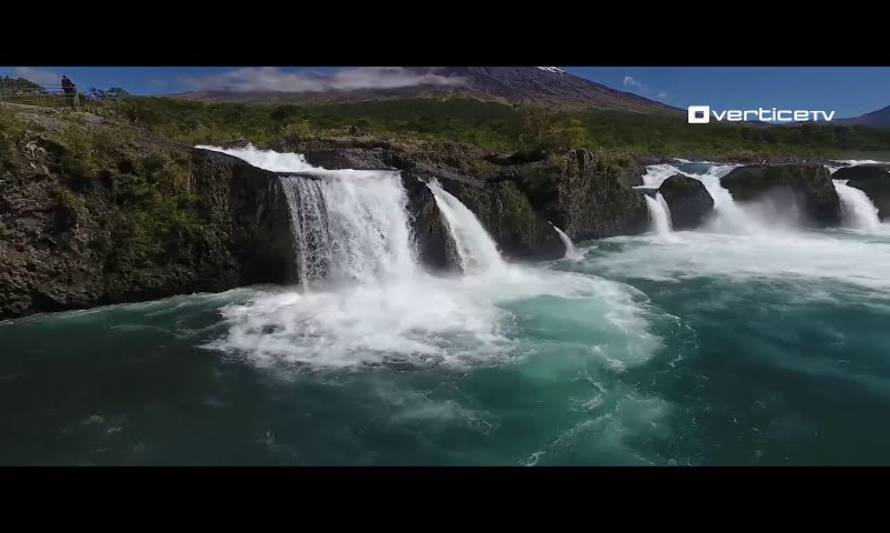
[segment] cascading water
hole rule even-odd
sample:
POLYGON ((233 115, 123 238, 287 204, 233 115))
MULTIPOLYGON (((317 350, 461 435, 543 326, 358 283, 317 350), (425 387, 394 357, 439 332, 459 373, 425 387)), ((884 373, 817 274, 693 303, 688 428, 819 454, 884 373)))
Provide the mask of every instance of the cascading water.
POLYGON ((406 195, 398 172, 327 170, 309 167, 299 155, 247 149, 226 151, 230 154, 280 172, 301 172, 280 179, 290 206, 299 266, 311 290, 280 289, 260 292, 246 303, 228 306, 220 311, 229 328, 225 336, 210 343, 206 347, 241 354, 257 366, 302 365, 332 368, 396 362, 461 364, 477 360, 496 360, 522 349, 508 334, 515 321, 502 305, 543 295, 574 303, 584 309, 585 330, 601 330, 610 349, 610 365, 633 365, 650 358, 658 340, 646 331, 646 323, 629 287, 590 276, 505 264, 492 239, 470 210, 436 183, 428 183, 466 274, 459 276, 439 276, 426 272, 417 262, 410 229, 406 195))
POLYGON ((326 217, 326 225, 321 223, 321 229, 303 229, 303 233, 317 235, 320 252, 309 252, 307 263, 311 264, 313 259, 320 258, 327 261, 325 279, 334 282, 352 281, 364 283, 410 276, 416 272, 416 261, 406 207, 407 197, 397 173, 382 171, 331 171, 321 179, 299 178, 282 178, 283 181, 301 180, 300 191, 307 190, 311 193, 300 204, 301 208, 308 203, 311 207, 307 210, 326 217))
POLYGON ((719 232, 752 234, 761 232, 765 229, 752 215, 736 204, 730 193, 721 183, 721 178, 726 175, 739 165, 729 164, 715 164, 708 162, 693 163, 681 162, 677 165, 667 164, 650 165, 642 177, 645 188, 658 188, 664 180, 674 175, 679 174, 700 180, 714 201, 714 208, 716 216, 711 223, 710 228, 719 232))
POLYGON ((304 289, 322 282, 331 284, 356 283, 362 284, 414 275, 417 267, 406 207, 407 197, 397 172, 382 171, 328 170, 309 165, 301 154, 273 152, 254 148, 222 149, 204 146, 199 148, 221 151, 240 158, 253 165, 272 171, 302 173, 279 178, 289 206, 298 273, 304 289))
POLYGON ((455 197, 443 189, 434 179, 426 184, 433 194, 437 205, 448 227, 456 248, 460 265, 464 273, 480 273, 502 271, 506 266, 498 251, 495 243, 472 212, 455 197))
POLYGON ((644 195, 649 211, 653 232, 662 237, 668 237, 671 233, 672 227, 669 208, 661 193, 657 193, 655 199, 648 195, 644 195))
MULTIPOLYGON (((511 263, 496 274, 436 275, 424 271, 413 259, 400 180, 393 174, 314 170, 297 155, 233 149, 234 155, 295 175, 281 180, 292 210, 296 248, 303 246, 307 276, 323 282, 309 288, 266 286, 0 321, 3 384, 0 420, 21 439, 0 439, 0 456, 14 464, 174 464, 655 465, 887 464, 890 460, 890 432, 884 420, 890 401, 887 324, 890 319, 890 233, 811 228, 796 232, 721 233, 688 230, 666 246, 646 234, 604 238, 578 262, 511 263), (171 394, 157 394, 159 375, 169 382, 171 394)), ((455 198, 440 192, 437 199, 451 236, 475 265, 498 250, 472 215, 455 198)), ((710 171, 681 165, 681 169, 700 176, 710 171)), ((708 189, 720 205, 718 189, 708 189)))
POLYGON ((551 225, 562 241, 566 249, 564 259, 575 261, 583 259, 583 254, 577 251, 570 237, 558 227, 551 223, 551 225))
POLYGON ((835 189, 840 199, 844 223, 849 227, 856 229, 872 231, 879 229, 881 224, 878 214, 879 210, 871 201, 864 191, 848 185, 848 180, 832 180, 835 189))
POLYGON ((294 238, 297 267, 300 281, 304 288, 308 288, 310 284, 324 278, 331 259, 331 243, 328 227, 328 220, 320 184, 317 180, 297 177, 287 177, 280 180, 288 202, 294 238))

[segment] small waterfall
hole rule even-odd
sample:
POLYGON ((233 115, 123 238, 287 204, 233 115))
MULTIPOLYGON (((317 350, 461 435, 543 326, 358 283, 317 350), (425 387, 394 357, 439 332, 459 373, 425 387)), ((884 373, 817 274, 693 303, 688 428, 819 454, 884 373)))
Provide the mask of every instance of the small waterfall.
POLYGON ((576 261, 583 258, 583 254, 578 252, 569 236, 562 231, 559 227, 551 223, 551 225, 557 233, 562 241, 566 249, 564 259, 576 261))
POLYGON ((879 210, 873 204, 868 196, 863 191, 848 185, 848 180, 832 180, 836 191, 840 199, 844 223, 849 227, 857 229, 874 231, 882 226, 878 215, 879 210))
POLYGON ((671 231, 671 221, 669 208, 661 193, 657 193, 655 199, 647 194, 644 195, 649 211, 652 224, 652 229, 658 236, 666 237, 670 235, 671 231))
POLYGON ((716 164, 708 162, 681 162, 677 165, 666 164, 650 165, 642 177, 645 187, 652 188, 658 188, 664 180, 676 174, 680 174, 700 180, 714 201, 714 208, 716 216, 711 225, 713 229, 721 232, 740 233, 755 233, 763 229, 761 225, 747 212, 735 202, 730 193, 721 183, 721 178, 740 165, 730 164, 716 164))
POLYGON ((501 271, 507 266, 498 251, 495 243, 473 213, 455 197, 443 189, 434 179, 426 184, 433 194, 438 208, 442 214, 456 248, 460 265, 464 273, 475 273, 501 271))

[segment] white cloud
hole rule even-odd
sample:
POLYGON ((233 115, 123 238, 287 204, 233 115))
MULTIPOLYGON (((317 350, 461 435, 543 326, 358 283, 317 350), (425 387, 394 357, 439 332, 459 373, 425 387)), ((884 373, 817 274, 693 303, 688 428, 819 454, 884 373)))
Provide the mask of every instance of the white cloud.
POLYGON ((24 78, 25 79, 41 85, 50 85, 55 86, 59 84, 61 79, 61 75, 52 71, 37 69, 29 67, 16 67, 14 73, 14 77, 24 78))
POLYGON ((639 89, 637 90, 643 91, 644 87, 642 83, 638 80, 630 76, 626 76, 623 81, 624 86, 639 89))
POLYGON ((328 90, 386 89, 422 85, 458 85, 464 82, 463 78, 438 75, 434 72, 414 72, 401 67, 362 67, 341 69, 330 73, 306 72, 286 72, 276 67, 249 67, 211 76, 186 78, 182 80, 191 90, 217 90, 222 89, 238 91, 318 92, 328 90))
POLYGON ((625 76, 623 83, 625 87, 641 95, 652 99, 664 101, 669 97, 668 93, 664 91, 657 92, 652 88, 645 84, 641 81, 631 76, 625 76))

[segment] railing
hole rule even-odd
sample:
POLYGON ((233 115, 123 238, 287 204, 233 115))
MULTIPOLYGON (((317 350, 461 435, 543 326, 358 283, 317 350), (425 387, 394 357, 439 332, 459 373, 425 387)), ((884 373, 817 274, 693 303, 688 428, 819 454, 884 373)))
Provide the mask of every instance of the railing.
POLYGON ((45 107, 70 107, 75 109, 79 109, 81 104, 81 96, 75 87, 74 93, 67 93, 60 89, 45 87, 41 87, 42 90, 24 90, 26 89, 14 90, 0 87, 0 104, 12 104, 31 105, 45 107))

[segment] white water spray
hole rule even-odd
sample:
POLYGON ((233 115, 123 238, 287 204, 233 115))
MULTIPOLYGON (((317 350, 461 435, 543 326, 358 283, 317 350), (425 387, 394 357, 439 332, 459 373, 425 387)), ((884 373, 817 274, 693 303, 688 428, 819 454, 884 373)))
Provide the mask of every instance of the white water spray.
POLYGON ((458 253, 460 266, 465 273, 475 273, 503 271, 506 266, 498 251, 495 243, 472 212, 455 197, 443 189, 435 180, 431 180, 427 185, 433 194, 437 205, 445 220, 458 253))
POLYGON ((657 188, 669 177, 678 174, 694 178, 701 182, 714 201, 714 208, 716 215, 709 225, 711 230, 727 233, 741 233, 748 234, 764 232, 766 228, 751 214, 737 204, 730 193, 721 183, 721 178, 725 176, 740 165, 732 164, 713 164, 709 162, 691 163, 683 162, 679 165, 661 164, 648 166, 642 178, 645 187, 657 188))
POLYGON ((551 223, 551 225, 557 233, 562 241, 566 249, 564 259, 575 261, 583 260, 583 254, 578 252, 571 239, 571 238, 558 227, 551 223))
POLYGON ((657 193, 655 199, 648 195, 644 195, 649 211, 651 221, 652 231, 661 237, 669 237, 672 230, 672 226, 669 208, 661 193, 657 193))
POLYGON ((227 306, 220 310, 229 327, 225 335, 206 346, 244 356, 258 366, 350 367, 368 364, 459 364, 532 354, 513 340, 515 321, 503 303, 546 295, 563 300, 585 311, 559 318, 561 323, 582 321, 584 331, 597 331, 599 354, 624 366, 645 362, 659 346, 659 339, 650 333, 635 291, 626 285, 591 276, 504 263, 490 237, 468 207, 434 183, 429 185, 467 274, 460 276, 435 276, 421 269, 411 245, 406 198, 398 173, 370 171, 331 171, 308 166, 300 155, 249 149, 225 151, 250 163, 281 172, 302 173, 280 179, 289 204, 299 267, 309 281, 311 290, 287 288, 254 290, 255 295, 246 303, 227 306))
POLYGON ((848 185, 848 180, 832 180, 836 191, 840 199, 844 223, 849 227, 856 229, 871 231, 877 230, 882 226, 878 215, 879 210, 874 205, 864 191, 848 185))
POLYGON ((323 179, 296 176, 280 178, 288 199, 298 256, 297 260, 304 285, 317 282, 323 279, 327 282, 353 282, 364 283, 413 275, 416 268, 415 254, 406 209, 407 197, 397 173, 382 171, 345 172, 329 171, 323 179))
POLYGON ((414 275, 416 268, 415 251, 406 209, 407 199, 398 172, 382 171, 327 170, 309 165, 302 155, 257 149, 253 146, 237 149, 220 149, 205 146, 200 148, 220 151, 238 157, 255 166, 277 172, 291 172, 305 174, 279 178, 288 202, 294 237, 297 267, 304 289, 322 282, 329 284, 356 283, 362 284, 414 275))

